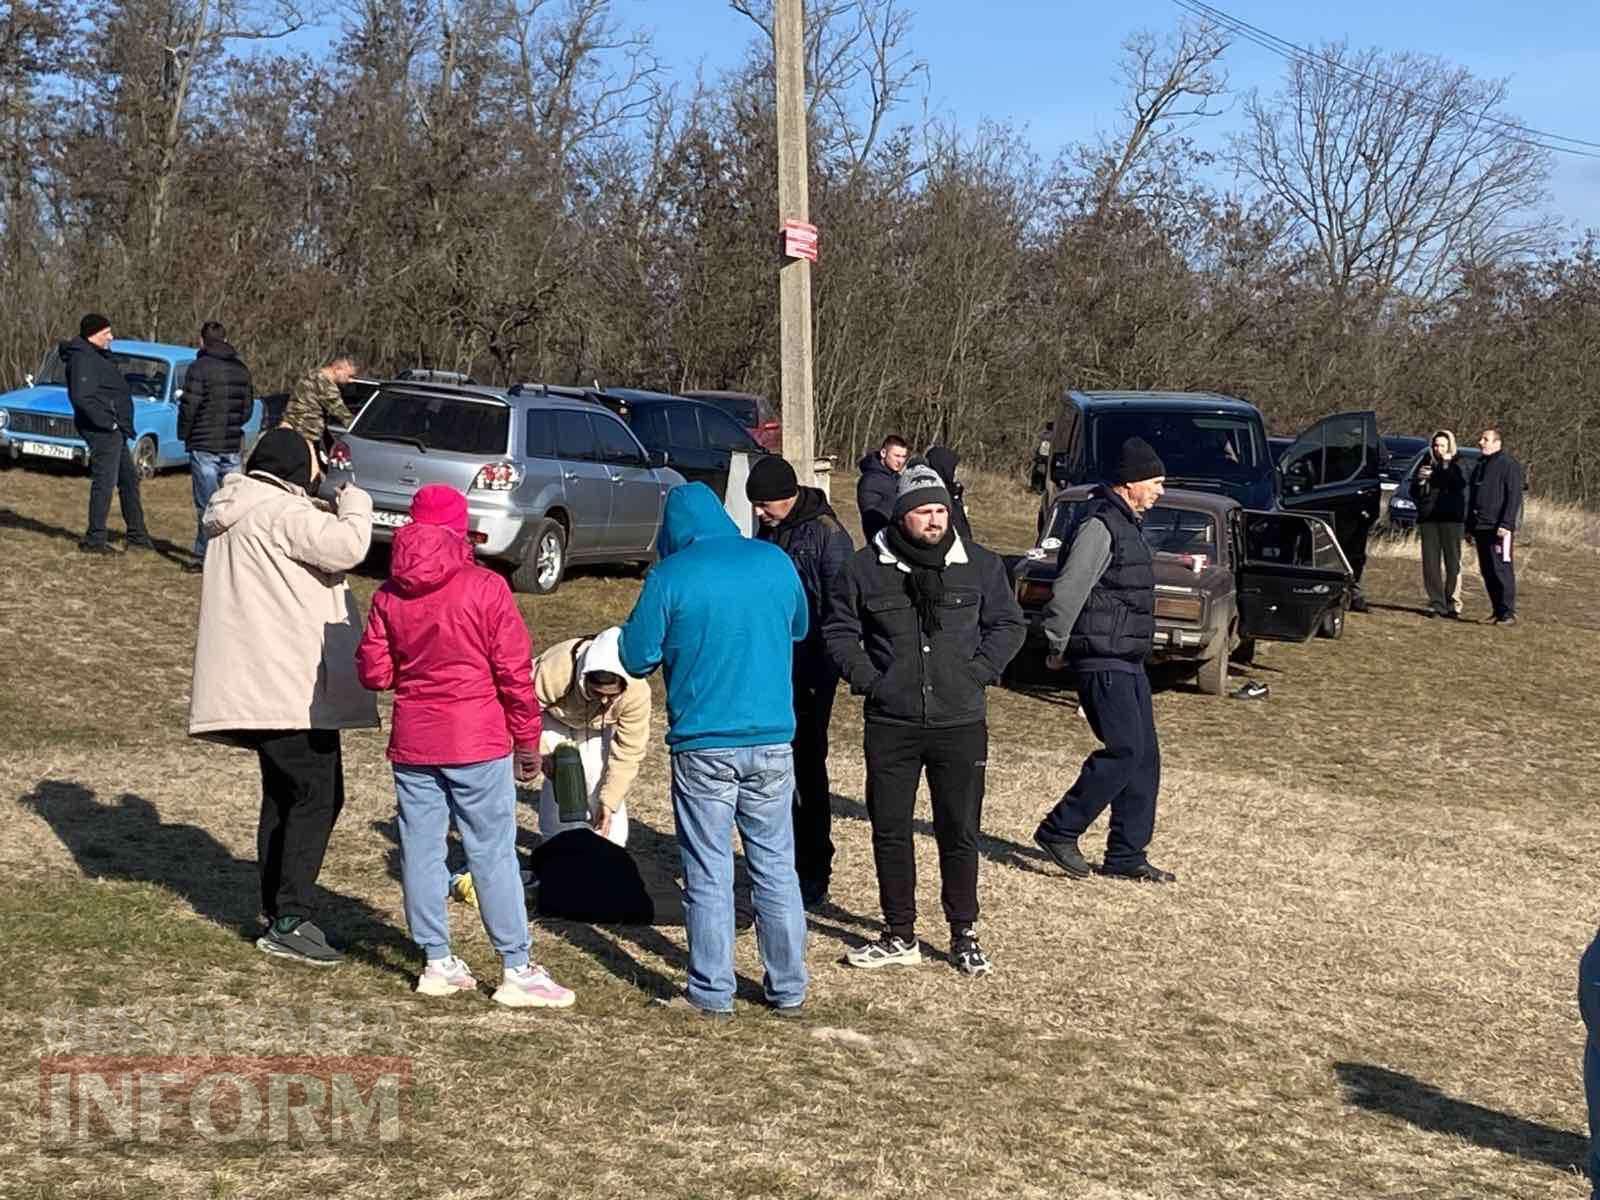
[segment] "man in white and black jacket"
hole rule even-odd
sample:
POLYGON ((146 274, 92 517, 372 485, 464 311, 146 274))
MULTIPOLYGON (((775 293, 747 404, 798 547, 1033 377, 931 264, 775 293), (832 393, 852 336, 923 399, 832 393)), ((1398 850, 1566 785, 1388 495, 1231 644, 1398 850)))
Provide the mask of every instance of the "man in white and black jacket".
POLYGON ((865 696, 866 797, 885 928, 880 939, 847 955, 850 964, 864 969, 921 962, 915 930, 915 860, 911 833, 919 778, 926 769, 941 870, 943 908, 951 929, 951 961, 964 975, 985 975, 993 969, 977 938, 978 837, 987 763, 986 688, 996 682, 1025 639, 1025 624, 1004 565, 993 552, 959 537, 950 524, 950 495, 934 469, 918 465, 902 471, 890 522, 853 556, 829 595, 823 633, 828 654, 855 694, 865 696))
POLYGON ((1108 484, 1099 486, 1079 509, 1045 616, 1045 632, 1050 645, 1049 667, 1074 671, 1079 699, 1094 735, 1104 744, 1086 759, 1076 781, 1039 825, 1034 839, 1071 878, 1087 878, 1092 869, 1078 849, 1078 839, 1108 806, 1111 811, 1109 836, 1102 874, 1151 883, 1174 883, 1176 876, 1151 864, 1145 854, 1153 835, 1160 778, 1160 754, 1145 663, 1153 650, 1155 598, 1153 554, 1141 531, 1141 518, 1164 493, 1165 466, 1149 444, 1137 436, 1125 442, 1108 484))

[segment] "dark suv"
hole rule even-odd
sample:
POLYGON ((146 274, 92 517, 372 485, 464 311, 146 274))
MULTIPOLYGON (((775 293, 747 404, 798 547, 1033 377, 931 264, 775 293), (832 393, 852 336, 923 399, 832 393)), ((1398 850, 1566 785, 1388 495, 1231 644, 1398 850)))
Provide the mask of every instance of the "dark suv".
POLYGON ((690 481, 704 482, 720 497, 725 497, 732 452, 739 451, 755 456, 768 453, 741 424, 716 405, 667 394, 627 388, 609 388, 592 396, 624 418, 645 448, 690 481))
POLYGON ((1050 435, 1049 472, 1037 522, 1043 532, 1058 494, 1065 488, 1102 481, 1114 466, 1124 440, 1137 435, 1150 443, 1167 465, 1167 486, 1228 496, 1250 511, 1282 509, 1322 516, 1331 523, 1358 582, 1365 562, 1367 539, 1381 507, 1380 471, 1385 459, 1374 412, 1348 412, 1324 418, 1300 435, 1274 461, 1260 411, 1248 402, 1216 393, 1067 391, 1050 435))

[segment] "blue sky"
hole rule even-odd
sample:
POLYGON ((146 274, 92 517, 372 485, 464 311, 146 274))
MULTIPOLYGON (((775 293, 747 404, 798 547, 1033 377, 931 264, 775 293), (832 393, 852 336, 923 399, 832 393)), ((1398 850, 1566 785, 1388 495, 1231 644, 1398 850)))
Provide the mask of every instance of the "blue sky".
MULTIPOLYGON (((1167 30, 1184 15, 1171 0, 1122 0, 1114 5, 1063 0, 905 0, 913 21, 911 48, 929 67, 927 99, 931 109, 969 127, 988 117, 1021 127, 1046 160, 1063 144, 1092 138, 1114 126, 1122 93, 1113 78, 1121 40, 1135 29, 1167 30)), ((1525 126, 1600 143, 1600 107, 1592 101, 1600 70, 1600 37, 1595 36, 1595 0, 1538 0, 1523 7, 1481 0, 1360 0, 1315 4, 1230 0, 1216 6, 1281 38, 1304 46, 1342 37, 1355 46, 1440 54, 1480 76, 1510 79, 1510 109, 1525 126)), ((621 19, 653 30, 660 55, 686 80, 701 66, 709 76, 741 57, 753 27, 722 0, 616 0, 621 19)), ((1556 162, 1550 210, 1574 228, 1600 227, 1600 159, 1562 156, 1556 162)), ((1284 60, 1243 41, 1233 45, 1225 59, 1234 91, 1274 90, 1283 73, 1284 60)), ((1201 136, 1218 145, 1234 118, 1222 117, 1201 136)))

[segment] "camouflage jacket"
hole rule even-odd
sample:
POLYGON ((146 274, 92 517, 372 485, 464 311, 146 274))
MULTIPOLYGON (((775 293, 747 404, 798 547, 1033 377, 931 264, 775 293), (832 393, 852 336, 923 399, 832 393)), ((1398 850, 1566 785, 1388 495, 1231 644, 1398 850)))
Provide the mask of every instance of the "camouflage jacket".
POLYGON ((338 386, 318 369, 313 369, 299 378, 294 385, 282 417, 282 424, 297 431, 314 442, 320 441, 329 420, 347 427, 354 418, 342 400, 338 386))

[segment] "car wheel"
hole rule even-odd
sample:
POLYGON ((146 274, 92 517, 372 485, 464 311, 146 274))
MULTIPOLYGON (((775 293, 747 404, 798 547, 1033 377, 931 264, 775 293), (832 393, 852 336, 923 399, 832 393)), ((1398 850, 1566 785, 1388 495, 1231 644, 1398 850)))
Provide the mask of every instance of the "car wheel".
POLYGON ((137 476, 142 480, 147 480, 155 476, 157 463, 157 447, 154 437, 146 436, 139 439, 132 452, 133 461, 137 476))
POLYGON ((1342 608, 1335 608, 1328 611, 1324 616, 1317 635, 1322 638, 1334 640, 1338 639, 1343 635, 1345 624, 1345 614, 1342 608))
POLYGON ((522 560, 512 572, 511 582, 514 590, 528 594, 545 595, 556 591, 563 577, 566 563, 565 549, 566 539, 565 531, 559 523, 547 518, 537 523, 527 543, 522 560))
POLYGON ((1224 694, 1228 678, 1229 656, 1226 649, 1222 649, 1215 656, 1202 662, 1197 675, 1197 683, 1200 691, 1205 695, 1220 696, 1224 694))
POLYGON ((1242 664, 1251 664, 1255 661, 1258 645, 1255 639, 1251 638, 1242 640, 1235 649, 1232 655, 1232 661, 1242 664))

